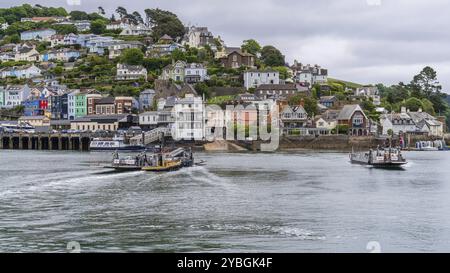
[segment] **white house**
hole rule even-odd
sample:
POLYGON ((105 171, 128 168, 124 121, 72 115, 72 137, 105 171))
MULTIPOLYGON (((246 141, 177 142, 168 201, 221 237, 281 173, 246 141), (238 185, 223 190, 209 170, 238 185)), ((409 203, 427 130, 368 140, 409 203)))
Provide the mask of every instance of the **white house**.
POLYGON ((189 45, 189 47, 200 48, 204 47, 206 45, 214 46, 215 48, 214 38, 212 34, 208 29, 207 27, 197 27, 193 26, 191 27, 190 27, 184 39, 183 40, 183 45, 189 45))
POLYGON ((183 139, 188 140, 203 140, 205 136, 204 106, 203 101, 201 97, 196 97, 191 94, 187 94, 184 98, 176 100, 175 104, 172 110, 175 118, 175 122, 172 129, 172 137, 177 140, 183 139))
POLYGON ((278 71, 270 70, 265 71, 253 70, 248 70, 250 71, 245 71, 243 76, 244 78, 244 86, 247 90, 251 88, 256 88, 261 85, 264 84, 280 84, 279 73, 278 71))
POLYGON ((0 71, 1 78, 14 77, 21 79, 24 78, 28 79, 34 77, 41 76, 41 69, 40 69, 33 64, 34 65, 28 65, 17 67, 5 68, 1 70, 0 71))
POLYGON ((204 82, 207 78, 207 70, 202 64, 196 63, 190 63, 186 65, 184 69, 184 74, 185 82, 190 83, 204 82))
POLYGON ((31 91, 28 85, 11 85, 6 88, 4 92, 4 107, 7 108, 13 108, 22 104, 22 102, 26 100, 30 95, 30 91, 31 91))
POLYGON ((312 86, 317 83, 326 83, 328 78, 328 70, 321 67, 322 66, 316 65, 313 66, 309 64, 305 65, 298 63, 295 59, 293 67, 291 67, 295 81, 298 83, 304 84, 308 86, 312 86))
POLYGON ((407 113, 405 108, 402 108, 402 113, 396 113, 384 114, 380 116, 380 124, 382 128, 382 135, 388 135, 390 130, 392 130, 393 134, 398 135, 401 133, 410 133, 417 132, 418 128, 415 123, 412 119, 407 113))
POLYGON ((120 35, 125 36, 139 36, 150 35, 152 32, 151 28, 150 28, 143 24, 139 24, 137 25, 129 25, 123 28, 121 33, 120 34, 120 35))
POLYGON ((15 54, 15 58, 14 58, 16 62, 21 61, 34 62, 39 61, 40 57, 39 53, 36 49, 35 46, 29 47, 28 47, 25 46, 18 49, 15 54))
POLYGON ((360 97, 364 97, 372 99, 374 105, 379 106, 381 103, 381 99, 378 88, 374 86, 367 86, 369 87, 365 87, 357 88, 354 94, 356 96, 360 97))
POLYGON ((22 32, 21 35, 21 39, 22 41, 29 40, 35 40, 50 41, 51 37, 56 34, 56 31, 52 29, 35 29, 37 30, 33 30, 22 32))
POLYGON ((119 80, 137 80, 143 77, 146 81, 147 79, 147 69, 140 65, 129 65, 117 63, 117 70, 116 79, 119 80))
POLYGON ((120 21, 115 21, 106 25, 106 29, 109 30, 115 30, 124 29, 130 26, 130 24, 120 21))
POLYGON ((139 126, 144 130, 150 130, 156 128, 158 125, 159 117, 159 113, 156 111, 149 111, 147 112, 146 112, 139 114, 139 126))

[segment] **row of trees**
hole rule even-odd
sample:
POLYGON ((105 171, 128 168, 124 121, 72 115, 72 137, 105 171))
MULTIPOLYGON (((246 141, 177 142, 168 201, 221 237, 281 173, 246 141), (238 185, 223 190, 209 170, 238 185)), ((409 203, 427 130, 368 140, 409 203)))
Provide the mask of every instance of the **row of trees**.
POLYGON ((46 7, 39 5, 32 6, 29 4, 22 4, 24 5, 8 8, 0 8, 0 23, 8 22, 6 23, 11 24, 16 22, 20 22, 22 18, 37 17, 58 16, 68 16, 67 12, 64 8, 60 7, 57 8, 53 7, 46 7))

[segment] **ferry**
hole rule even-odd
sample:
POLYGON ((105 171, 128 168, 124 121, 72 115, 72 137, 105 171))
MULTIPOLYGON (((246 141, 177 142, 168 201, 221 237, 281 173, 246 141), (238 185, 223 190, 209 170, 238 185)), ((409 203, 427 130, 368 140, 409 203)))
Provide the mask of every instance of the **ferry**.
POLYGON ((123 137, 115 137, 112 139, 106 139, 94 138, 90 143, 90 150, 93 151, 141 151, 145 149, 146 148, 142 145, 133 145, 126 143, 123 137))
MULTIPOLYGON (((124 158, 120 158, 117 151, 114 154, 113 161, 111 166, 106 166, 106 168, 111 168, 117 171, 137 171, 141 170, 151 172, 164 172, 175 171, 185 167, 191 167, 195 165, 192 152, 190 148, 179 148, 168 152, 158 151, 156 148, 154 153, 147 155, 147 152, 142 152, 135 156, 128 156, 124 158)), ((201 167, 204 163, 203 161, 198 163, 201 167)))
POLYGON ((356 164, 367 165, 372 166, 378 168, 400 168, 408 163, 402 154, 400 149, 390 147, 392 148, 383 148, 385 149, 377 148, 376 150, 372 150, 372 149, 367 152, 363 153, 356 153, 352 151, 350 157, 351 163, 356 164))

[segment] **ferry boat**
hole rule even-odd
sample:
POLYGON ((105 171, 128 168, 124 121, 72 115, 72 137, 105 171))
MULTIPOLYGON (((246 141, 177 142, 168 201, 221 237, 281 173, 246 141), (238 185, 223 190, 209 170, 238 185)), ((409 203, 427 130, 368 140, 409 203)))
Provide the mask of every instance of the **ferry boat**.
POLYGON ((376 150, 372 150, 372 149, 367 152, 363 153, 358 153, 352 152, 350 155, 351 163, 355 164, 368 165, 379 168, 399 168, 407 164, 406 160, 403 156, 400 149, 390 147, 392 148, 384 148, 386 149, 377 148, 376 150))
MULTIPOLYGON (((128 156, 124 158, 120 158, 117 151, 114 154, 113 161, 111 166, 106 166, 106 168, 111 168, 117 171, 138 171, 140 170, 152 172, 160 172, 175 171, 185 167, 191 167, 195 165, 193 155, 191 149, 187 148, 179 148, 172 151, 166 152, 156 150, 154 153, 147 155, 147 152, 142 152, 135 156, 128 156)), ((204 164, 203 161, 198 164, 204 164)))
POLYGON ((125 143, 124 138, 122 137, 115 137, 112 139, 106 139, 94 138, 90 143, 90 150, 93 151, 140 151, 145 149, 146 148, 142 145, 132 145, 128 143, 125 143))

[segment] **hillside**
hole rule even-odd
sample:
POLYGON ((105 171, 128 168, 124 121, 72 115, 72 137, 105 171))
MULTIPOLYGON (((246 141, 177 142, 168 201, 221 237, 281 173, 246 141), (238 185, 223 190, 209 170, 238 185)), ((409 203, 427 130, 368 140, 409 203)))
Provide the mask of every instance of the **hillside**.
POLYGON ((346 81, 341 80, 332 78, 328 78, 328 82, 331 83, 338 83, 345 84, 347 87, 355 89, 358 88, 363 87, 364 85, 352 82, 346 81))

